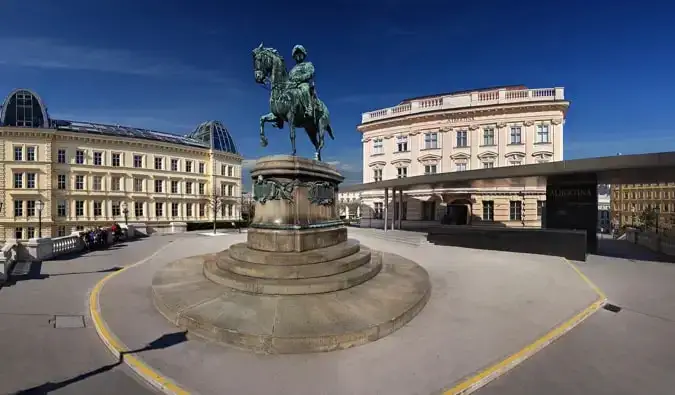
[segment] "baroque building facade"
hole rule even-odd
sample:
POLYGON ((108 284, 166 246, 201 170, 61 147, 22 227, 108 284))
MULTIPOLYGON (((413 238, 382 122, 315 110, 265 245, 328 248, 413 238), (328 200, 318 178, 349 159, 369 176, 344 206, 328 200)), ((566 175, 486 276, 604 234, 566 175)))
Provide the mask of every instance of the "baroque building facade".
POLYGON ((33 91, 18 89, 9 94, 3 103, 0 115, 0 239, 62 236, 87 227, 108 225, 113 222, 145 223, 148 227, 167 225, 173 222, 206 222, 214 220, 237 220, 239 216, 242 159, 229 132, 219 121, 202 122, 192 133, 182 136, 130 127, 51 119, 41 98, 33 91))
MULTIPOLYGON (((429 174, 508 166, 515 166, 563 160, 563 128, 569 102, 565 100, 563 88, 528 89, 524 86, 506 86, 407 99, 396 106, 364 113, 358 129, 362 134, 363 152, 363 183, 429 174)), ((504 187, 478 188, 426 189, 405 191, 401 209, 403 221, 428 221, 458 224, 499 223, 508 226, 540 226, 546 195, 546 185, 540 185, 516 188, 505 183, 504 187)), ((370 217, 380 219, 385 211, 384 192, 375 190, 361 193, 362 204, 370 208, 370 217)), ((392 220, 399 210, 388 209, 389 216, 392 220)))
POLYGON ((675 183, 628 184, 611 185, 611 211, 612 225, 617 228, 628 226, 638 226, 642 225, 642 216, 645 210, 653 209, 656 217, 654 225, 660 229, 672 230, 675 226, 675 183))

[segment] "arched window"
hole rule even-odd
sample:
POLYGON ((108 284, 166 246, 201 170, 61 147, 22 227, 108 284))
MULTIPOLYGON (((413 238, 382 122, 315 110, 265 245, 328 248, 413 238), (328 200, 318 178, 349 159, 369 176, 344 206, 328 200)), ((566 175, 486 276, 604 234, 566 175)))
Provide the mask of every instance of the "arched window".
POLYGON ((48 126, 48 118, 45 107, 39 97, 32 92, 24 89, 20 89, 11 93, 6 99, 2 107, 1 122, 3 126, 26 127, 40 128, 48 126))

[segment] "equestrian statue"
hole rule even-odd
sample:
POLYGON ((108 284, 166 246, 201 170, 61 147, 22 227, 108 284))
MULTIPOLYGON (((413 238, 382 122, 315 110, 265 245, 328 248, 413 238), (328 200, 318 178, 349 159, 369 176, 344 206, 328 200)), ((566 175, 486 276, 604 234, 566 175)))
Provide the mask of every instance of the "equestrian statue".
POLYGON ((327 131, 332 140, 334 137, 329 118, 329 112, 326 106, 317 96, 314 84, 315 69, 311 62, 305 61, 307 57, 307 50, 301 45, 294 46, 292 56, 297 64, 288 72, 283 58, 276 49, 264 47, 262 43, 253 50, 254 74, 256 83, 265 85, 269 83, 271 89, 270 102, 270 112, 260 118, 260 137, 262 147, 267 146, 268 142, 264 129, 265 123, 274 123, 277 128, 282 129, 285 122, 289 124, 292 155, 296 155, 295 128, 304 128, 315 149, 315 159, 321 161, 321 151, 324 145, 324 136, 327 131))

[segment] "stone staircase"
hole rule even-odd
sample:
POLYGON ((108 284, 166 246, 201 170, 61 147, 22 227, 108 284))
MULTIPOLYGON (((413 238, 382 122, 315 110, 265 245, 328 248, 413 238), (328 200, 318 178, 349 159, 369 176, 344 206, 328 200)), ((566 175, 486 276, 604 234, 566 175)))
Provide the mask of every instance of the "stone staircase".
POLYGON ((384 231, 380 229, 366 228, 354 228, 350 227, 348 232, 352 232, 355 234, 361 234, 380 239, 390 241, 402 243, 414 246, 426 245, 429 244, 426 233, 400 230, 392 230, 384 231))

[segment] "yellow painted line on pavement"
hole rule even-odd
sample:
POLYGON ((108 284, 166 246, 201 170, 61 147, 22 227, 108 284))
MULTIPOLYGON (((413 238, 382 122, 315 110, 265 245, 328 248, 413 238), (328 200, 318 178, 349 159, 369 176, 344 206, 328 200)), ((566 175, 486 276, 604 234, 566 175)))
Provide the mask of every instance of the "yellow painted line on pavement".
POLYGON ((563 258, 566 264, 570 266, 585 283, 598 295, 598 299, 579 313, 532 343, 507 358, 460 382, 451 388, 443 392, 443 395, 466 395, 474 392, 511 370, 524 361, 568 332, 603 307, 607 300, 606 294, 585 275, 572 263, 568 260, 563 258))
POLYGON ((137 374, 151 385, 167 394, 178 395, 188 395, 191 393, 181 387, 172 380, 164 376, 152 368, 140 359, 132 354, 124 354, 130 350, 111 333, 101 315, 99 300, 100 294, 106 282, 116 276, 128 269, 146 262, 150 260, 165 248, 172 244, 168 244, 162 247, 149 257, 109 274, 102 279, 95 285, 90 294, 89 301, 89 306, 90 314, 96 330, 100 338, 110 351, 118 358, 123 354, 123 362, 127 365, 137 374))

